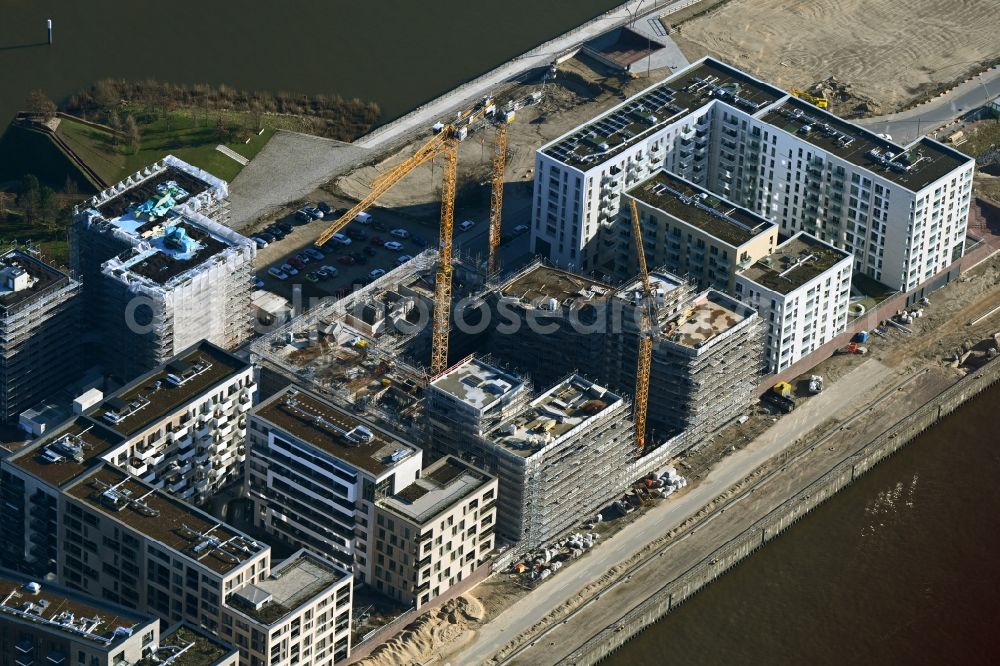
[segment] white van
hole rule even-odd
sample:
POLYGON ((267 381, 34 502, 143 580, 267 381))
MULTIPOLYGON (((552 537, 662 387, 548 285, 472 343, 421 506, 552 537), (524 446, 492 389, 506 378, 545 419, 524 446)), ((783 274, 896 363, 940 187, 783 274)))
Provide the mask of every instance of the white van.
POLYGON ((405 239, 409 237, 409 234, 407 230, 402 228, 398 228, 391 231, 390 234, 399 238, 405 239))
POLYGON ((367 225, 371 224, 372 220, 372 215, 368 213, 364 212, 360 212, 356 217, 356 221, 363 225, 367 225))

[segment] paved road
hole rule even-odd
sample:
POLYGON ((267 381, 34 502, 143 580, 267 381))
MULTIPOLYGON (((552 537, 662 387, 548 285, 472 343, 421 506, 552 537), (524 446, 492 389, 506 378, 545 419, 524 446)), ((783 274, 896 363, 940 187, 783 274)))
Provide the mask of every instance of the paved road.
POLYGON ((573 597, 579 591, 614 567, 627 560, 647 545, 676 527, 688 517, 789 445, 833 415, 852 413, 858 406, 858 396, 878 396, 877 387, 889 384, 893 371, 874 359, 869 359, 827 389, 824 393, 809 400, 790 414, 784 416, 745 448, 723 459, 699 485, 681 497, 660 504, 607 540, 599 543, 587 557, 575 563, 518 601, 484 626, 470 643, 451 660, 453 664, 484 663, 516 636, 537 623, 551 611, 573 597))
POLYGON ((1000 67, 997 67, 960 85, 944 96, 936 98, 913 109, 894 114, 858 120, 859 124, 876 133, 888 133, 894 141, 902 145, 910 143, 923 134, 931 134, 942 126, 983 105, 991 99, 1000 95, 1000 67))

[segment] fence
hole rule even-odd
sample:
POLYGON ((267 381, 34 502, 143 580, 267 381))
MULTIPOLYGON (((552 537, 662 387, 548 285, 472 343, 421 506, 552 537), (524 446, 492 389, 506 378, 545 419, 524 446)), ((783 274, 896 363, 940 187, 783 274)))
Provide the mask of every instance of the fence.
POLYGON ((832 469, 734 538, 708 555, 700 562, 667 584, 612 625, 608 626, 563 660, 562 664, 578 666, 596 664, 644 629, 659 620, 700 589, 779 534, 814 508, 859 477, 876 464, 894 453, 918 435, 970 399, 1000 381, 1000 359, 994 359, 976 373, 964 378, 885 431, 862 449, 844 459, 832 469))

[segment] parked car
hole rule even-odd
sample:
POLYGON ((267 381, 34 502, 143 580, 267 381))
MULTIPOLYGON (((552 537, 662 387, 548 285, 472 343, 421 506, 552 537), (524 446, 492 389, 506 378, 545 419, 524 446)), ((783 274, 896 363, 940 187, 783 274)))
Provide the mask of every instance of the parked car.
POLYGON ((378 231, 387 231, 387 227, 383 224, 377 221, 373 221, 372 224, 373 228, 378 231))
POLYGON ((308 212, 303 209, 301 209, 295 212, 295 219, 303 223, 307 223, 312 219, 308 212))
POLYGON ((406 229, 402 228, 398 228, 391 231, 390 235, 403 239, 409 238, 409 233, 406 229))
POLYGON ((355 240, 366 240, 368 236, 363 230, 357 229, 349 229, 347 232, 348 237, 355 240))
POLYGON ((332 212, 332 207, 325 201, 320 201, 316 207, 317 209, 325 214, 328 214, 332 212))
POLYGON ((275 236, 266 231, 263 231, 259 233, 258 232, 257 237, 263 239, 265 242, 270 243, 276 240, 275 236))
POLYGON ((297 275, 299 271, 293 266, 287 263, 285 263, 280 267, 281 271, 285 273, 289 276, 297 275))
POLYGON ((528 231, 529 229, 528 225, 521 224, 514 227, 513 232, 516 235, 520 235, 528 231))
POLYGON ((386 271, 380 268, 377 268, 370 271, 369 275, 372 279, 376 279, 385 275, 386 271))
POLYGON ((355 261, 356 264, 361 265, 365 265, 369 262, 366 256, 359 252, 353 252, 349 254, 355 261))
POLYGON ((272 276, 280 280, 284 280, 288 278, 288 274, 282 270, 276 267, 272 267, 268 269, 268 273, 272 276))
POLYGON ((306 207, 302 210, 307 213, 311 219, 317 220, 324 218, 324 212, 314 207, 306 207))
POLYGON ((376 255, 377 254, 376 249, 370 246, 367 246, 363 248, 363 254, 367 256, 372 257, 376 255))
POLYGON ((310 263, 312 259, 308 254, 303 251, 296 254, 296 258, 304 264, 310 263))
POLYGON ((323 259, 326 255, 321 251, 314 247, 303 249, 303 252, 313 259, 318 261, 323 259))
POLYGON ((385 248, 393 251, 399 251, 403 249, 403 245, 401 243, 394 241, 390 241, 383 244, 385 248))
POLYGON ((353 242, 349 237, 344 234, 340 233, 335 233, 332 238, 333 241, 342 245, 349 245, 353 242))
POLYGON ((316 273, 321 280, 325 280, 329 279, 333 277, 325 268, 320 268, 316 273))
POLYGON ((256 243, 257 247, 262 249, 268 245, 268 242, 259 236, 255 236, 250 239, 256 243))
POLYGON ((405 255, 401 255, 397 258, 397 262, 400 264, 404 264, 412 259, 412 256, 404 254, 405 255))
POLYGON ((336 267, 329 265, 322 265, 321 269, 326 271, 330 277, 334 277, 338 274, 338 270, 336 267))
MULTIPOLYGON (((364 225, 368 225, 372 223, 373 219, 371 214, 364 212, 360 212, 355 218, 359 223, 364 225)), ((346 214, 347 209, 343 210, 346 214)))
POLYGON ((353 257, 346 255, 340 255, 337 259, 338 263, 346 265, 353 265, 356 263, 353 257))
POLYGON ((467 231, 471 229, 475 226, 475 222, 470 220, 464 220, 458 227, 463 231, 467 231))
POLYGON ((307 274, 306 277, 307 280, 312 283, 318 283, 320 279, 316 271, 312 271, 307 274))
POLYGON ((302 262, 296 257, 290 257, 286 259, 287 263, 300 271, 304 270, 306 265, 302 262))
POLYGON ((270 234, 277 240, 281 240, 288 234, 282 230, 275 227, 269 227, 266 232, 270 234))
POLYGON ((369 241, 370 244, 376 246, 382 246, 386 242, 382 238, 378 236, 373 236, 369 241))
POLYGON ((255 278, 253 281, 253 286, 254 284, 255 289, 263 289, 265 286, 265 281, 259 278, 255 278))
POLYGON ((294 229, 294 225, 284 222, 279 221, 274 223, 273 226, 281 230, 286 233, 291 233, 294 229))

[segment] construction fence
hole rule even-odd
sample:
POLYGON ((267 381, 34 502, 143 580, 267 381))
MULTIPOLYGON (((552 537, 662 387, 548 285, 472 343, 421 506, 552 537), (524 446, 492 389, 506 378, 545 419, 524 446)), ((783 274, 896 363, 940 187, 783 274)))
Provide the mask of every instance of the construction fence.
POLYGON ((862 449, 851 455, 737 536, 706 556, 703 560, 664 586, 620 619, 594 636, 560 663, 575 666, 584 666, 598 663, 644 629, 661 619, 686 599, 782 532, 809 512, 970 399, 1000 382, 1000 359, 993 359, 974 374, 967 376, 885 431, 862 449))

